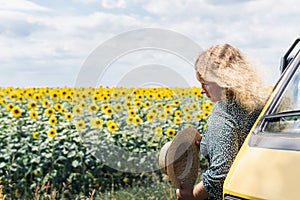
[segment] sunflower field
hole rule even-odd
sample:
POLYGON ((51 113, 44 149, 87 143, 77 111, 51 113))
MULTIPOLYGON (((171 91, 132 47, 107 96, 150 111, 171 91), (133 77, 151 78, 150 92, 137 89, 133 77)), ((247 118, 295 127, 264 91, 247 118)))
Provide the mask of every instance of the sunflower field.
POLYGON ((46 196, 54 196, 60 198, 70 198, 81 196, 87 196, 94 190, 107 191, 138 184, 145 185, 162 181, 162 176, 159 170, 141 172, 135 169, 150 169, 157 164, 156 158, 149 162, 154 164, 150 167, 146 156, 152 153, 157 155, 161 147, 183 129, 189 127, 196 127, 201 133, 205 129, 207 117, 213 105, 206 96, 202 96, 199 87, 183 88, 126 88, 118 87, 107 88, 103 87, 77 88, 20 88, 6 87, 0 89, 0 177, 1 195, 14 199, 31 199, 46 196), (128 152, 126 157, 122 152, 128 152))

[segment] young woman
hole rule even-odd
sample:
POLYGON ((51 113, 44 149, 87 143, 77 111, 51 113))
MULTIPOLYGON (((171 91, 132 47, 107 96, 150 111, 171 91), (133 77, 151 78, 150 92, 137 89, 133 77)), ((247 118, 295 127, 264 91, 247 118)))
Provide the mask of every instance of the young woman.
POLYGON ((183 184, 181 189, 177 189, 176 194, 178 199, 193 199, 222 199, 223 184, 227 174, 239 150, 251 128, 259 114, 268 96, 268 92, 257 75, 255 70, 238 49, 228 44, 224 44, 211 47, 199 55, 195 63, 195 71, 197 80, 201 83, 202 89, 202 93, 207 95, 214 104, 214 106, 207 121, 207 126, 200 144, 201 152, 209 161, 209 168, 203 173, 201 182, 195 185, 193 189, 185 189, 183 184))

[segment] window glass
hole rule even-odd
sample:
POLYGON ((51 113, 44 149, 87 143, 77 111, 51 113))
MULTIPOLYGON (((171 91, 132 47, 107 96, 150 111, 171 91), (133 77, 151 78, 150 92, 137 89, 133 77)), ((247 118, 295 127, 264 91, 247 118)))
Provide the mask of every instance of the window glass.
POLYGON ((298 68, 296 72, 290 81, 282 95, 282 96, 279 102, 276 107, 274 114, 273 112, 274 117, 271 117, 266 120, 266 125, 263 131, 264 132, 273 132, 292 133, 296 133, 300 134, 300 81, 299 83, 300 75, 300 69, 298 68))

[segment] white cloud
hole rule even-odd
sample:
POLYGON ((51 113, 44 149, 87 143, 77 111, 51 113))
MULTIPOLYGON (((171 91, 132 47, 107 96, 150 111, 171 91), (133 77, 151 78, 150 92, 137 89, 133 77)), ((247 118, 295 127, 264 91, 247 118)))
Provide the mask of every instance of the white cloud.
MULTIPOLYGON (((255 0, 247 1, 227 0, 220 3, 215 0, 192 0, 188 1, 180 0, 169 1, 149 0, 134 0, 130 1, 120 0, 109 1, 105 0, 73 0, 76 4, 69 3, 72 10, 63 8, 58 10, 44 4, 25 0, 0 1, 0 72, 0 85, 4 85, 8 82, 15 83, 7 78, 8 71, 17 69, 32 76, 39 74, 42 76, 57 68, 61 69, 60 73, 73 74, 73 71, 77 71, 84 60, 98 45, 116 35, 131 30, 148 27, 165 28, 181 33, 198 43, 201 47, 206 48, 212 44, 228 42, 238 47, 256 61, 270 71, 274 70, 273 77, 274 81, 278 78, 277 70, 279 63, 279 59, 296 37, 299 37, 300 28, 297 24, 300 20, 297 7, 297 0, 279 0, 275 2, 270 0, 255 0), (31 69, 36 72, 29 73, 31 69), (100 4, 96 9, 95 4, 100 4), (82 7, 73 7, 78 5, 82 7)), ((52 85, 62 82, 52 77, 44 83, 53 81, 52 85)), ((26 84, 27 79, 19 84, 26 84)), ((42 81, 46 77, 37 79, 42 81)), ((71 77, 67 82, 72 82, 71 77)))
POLYGON ((126 6, 126 1, 124 0, 101 0, 101 3, 104 8, 110 8, 108 9, 115 8, 125 8, 126 6))
POLYGON ((297 25, 300 18, 298 13, 297 4, 296 0, 287 1, 281 0, 276 2, 269 0, 233 1, 229 0, 222 3, 208 0, 198 1, 176 1, 172 4, 165 1, 150 0, 142 7, 157 18, 156 24, 161 27, 169 28, 180 32, 192 38, 200 45, 204 48, 217 43, 230 43, 237 46, 258 64, 262 66, 263 72, 267 75, 269 84, 274 84, 279 76, 279 66, 280 58, 295 38, 299 36, 300 29, 297 25), (266 71, 271 73, 265 73, 266 71))
POLYGON ((51 9, 44 7, 29 1, 25 0, 11 0, 7 1, 4 0, 0 1, 0 10, 14 10, 31 11, 50 11, 51 9))
POLYGON ((62 72, 69 75, 64 80, 70 85, 76 78, 74 71, 78 73, 81 65, 90 52, 99 44, 125 29, 131 27, 137 27, 140 23, 135 18, 127 15, 116 15, 108 13, 97 12, 86 15, 81 14, 59 15, 34 13, 30 13, 17 10, 7 10, 0 13, 0 47, 1 51, 0 58, 1 62, 0 85, 14 85, 19 86, 26 85, 33 85, 38 82, 53 86, 58 83, 60 86, 62 81, 55 80, 60 77, 59 73, 62 72), (57 78, 53 75, 52 71, 58 73, 57 78))
POLYGON ((95 3, 99 2, 99 0, 73 0, 71 1, 83 3, 84 4, 88 4, 95 3))

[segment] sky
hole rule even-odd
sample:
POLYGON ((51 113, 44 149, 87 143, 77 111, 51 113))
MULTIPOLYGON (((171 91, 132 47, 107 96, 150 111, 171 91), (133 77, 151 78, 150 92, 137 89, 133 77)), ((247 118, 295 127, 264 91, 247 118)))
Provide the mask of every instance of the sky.
POLYGON ((199 52, 215 44, 229 43, 240 49, 255 65, 267 84, 274 85, 280 76, 279 69, 280 59, 292 43, 300 34, 300 15, 297 0, 166 0, 30 0, 0 0, 0 87, 71 87, 80 86, 80 79, 85 69, 90 72, 85 77, 86 83, 92 86, 132 86, 136 87, 153 86, 184 86, 198 85, 193 73, 192 58, 184 56, 198 53, 193 50, 199 46, 199 52), (149 40, 156 44, 156 48, 150 48, 138 38, 139 30, 146 30, 146 33, 140 35, 144 41, 149 40), (87 63, 92 63, 96 68, 86 68, 87 63), (165 48, 164 43, 174 46, 165 48), (159 31, 154 34, 151 30, 159 31), (110 60, 103 61, 110 56, 110 60), (89 78, 94 80, 89 83, 89 78))

